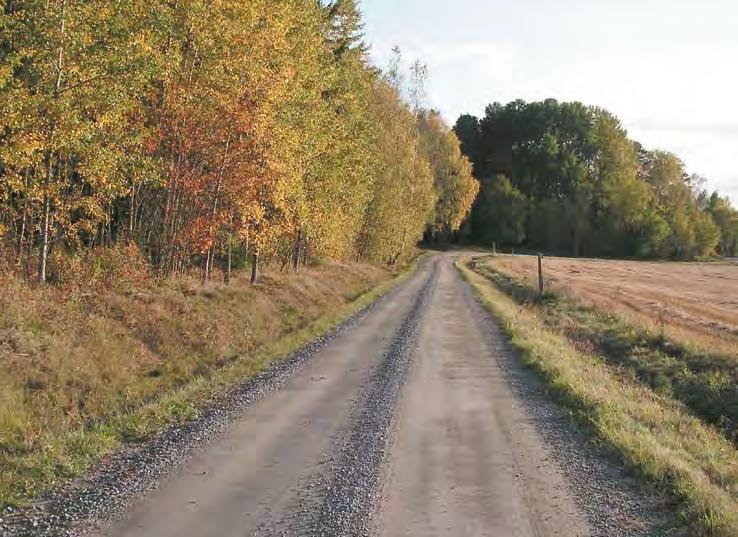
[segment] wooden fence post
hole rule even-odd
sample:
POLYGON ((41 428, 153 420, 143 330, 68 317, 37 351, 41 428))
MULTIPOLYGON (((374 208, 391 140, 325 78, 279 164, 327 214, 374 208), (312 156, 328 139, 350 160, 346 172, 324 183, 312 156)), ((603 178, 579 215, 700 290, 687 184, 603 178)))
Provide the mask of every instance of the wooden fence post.
POLYGON ((539 252, 538 257, 538 265, 539 287, 539 296, 543 298, 544 292, 544 287, 543 264, 543 254, 539 252))

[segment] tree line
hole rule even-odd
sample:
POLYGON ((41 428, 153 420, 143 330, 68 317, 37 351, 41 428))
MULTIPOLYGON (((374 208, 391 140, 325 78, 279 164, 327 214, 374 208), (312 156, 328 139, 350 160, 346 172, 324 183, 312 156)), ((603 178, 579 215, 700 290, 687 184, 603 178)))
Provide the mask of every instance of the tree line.
POLYGON ((460 227, 479 188, 456 137, 436 113, 409 104, 397 64, 385 75, 370 65, 362 35, 361 15, 353 0, 249 0, 0 0, 0 235, 7 268, 42 281, 59 278, 63 256, 121 244, 135 244, 159 274, 172 275, 198 265, 206 282, 218 266, 228 281, 232 267, 250 259, 255 276, 259 259, 271 259, 296 268, 309 257, 358 258, 393 263, 412 249, 424 233, 447 237, 460 227))
POLYGON ((650 151, 629 137, 618 118, 606 110, 576 102, 560 102, 550 99, 542 102, 515 101, 505 105, 496 103, 489 106, 483 118, 466 115, 460 117, 454 128, 481 184, 481 190, 464 231, 464 239, 480 244, 530 248, 564 255, 690 259, 714 255, 738 256, 738 213, 726 197, 704 190, 704 178, 687 172, 683 163, 676 155, 663 151, 650 151))

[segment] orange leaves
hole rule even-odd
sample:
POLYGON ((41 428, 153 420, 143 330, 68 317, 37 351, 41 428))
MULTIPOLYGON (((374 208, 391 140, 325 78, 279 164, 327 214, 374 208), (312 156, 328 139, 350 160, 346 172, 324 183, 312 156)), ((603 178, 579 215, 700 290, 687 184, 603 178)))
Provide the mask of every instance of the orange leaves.
MULTIPOLYGON (((21 249, 39 245, 40 221, 51 224, 45 239, 62 240, 71 248, 110 244, 118 237, 132 238, 163 272, 176 272, 205 256, 205 273, 225 244, 250 253, 282 255, 291 252, 299 229, 301 246, 313 255, 340 258, 364 254, 380 259, 395 258, 420 239, 436 198, 428 157, 422 153, 416 121, 397 91, 382 81, 367 63, 360 37, 360 14, 353 1, 328 5, 298 0, 122 0, 115 10, 103 0, 19 0, 13 4, 26 8, 18 22, 17 57, 28 62, 27 72, 0 64, 0 96, 7 105, 0 117, 0 130, 8 133, 0 150, 1 204, 13 207, 0 216, 6 234, 19 233, 21 249)), ((470 187, 461 183, 457 203, 464 213, 470 187)))
POLYGON ((213 245, 215 237, 215 226, 212 219, 204 216, 197 216, 189 225, 184 239, 189 246, 193 253, 200 254, 205 254, 213 245))

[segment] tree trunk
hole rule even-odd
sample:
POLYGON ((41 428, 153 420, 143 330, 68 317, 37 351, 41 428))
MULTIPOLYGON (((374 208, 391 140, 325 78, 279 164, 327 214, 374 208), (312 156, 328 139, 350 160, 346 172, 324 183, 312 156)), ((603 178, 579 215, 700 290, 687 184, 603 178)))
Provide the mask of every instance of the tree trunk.
POLYGON ((113 228, 112 224, 113 220, 113 207, 112 203, 109 203, 108 208, 107 231, 108 247, 112 248, 113 244, 115 243, 115 239, 113 235, 113 228))
POLYGON ((21 227, 18 239, 17 263, 20 268, 23 263, 23 249, 25 238, 25 233, 27 225, 29 200, 28 201, 29 183, 29 169, 27 168, 24 173, 24 189, 25 193, 24 200, 24 206, 22 216, 21 227))
POLYGON ((298 230, 295 243, 293 249, 292 263, 293 269, 296 273, 299 269, 300 259, 300 252, 302 240, 302 231, 298 230))
MULTIPOLYGON (((48 144, 46 154, 47 166, 46 175, 44 181, 44 190, 43 213, 41 231, 41 242, 39 250, 38 273, 39 282, 45 283, 47 279, 47 261, 49 245, 50 219, 51 207, 50 190, 53 174, 53 153, 52 146, 55 129, 55 123, 53 119, 49 129, 48 144)), ((64 52, 64 42, 66 11, 66 0, 62 0, 61 9, 61 18, 59 30, 60 34, 60 42, 56 67, 56 77, 54 82, 53 95, 54 100, 58 99, 62 79, 64 52)))
POLYGON ((251 285, 256 285, 258 278, 258 268, 259 256, 256 252, 252 254, 252 265, 251 276, 250 281, 251 285))
POLYGON ((41 284, 47 282, 47 261, 49 241, 50 221, 50 196, 49 191, 53 169, 53 165, 51 152, 47 151, 47 171, 44 183, 44 193, 41 232, 41 241, 39 249, 38 270, 38 279, 41 284))
POLYGON ((232 239, 229 235, 228 239, 227 250, 227 257, 226 268, 224 272, 224 282, 227 286, 231 284, 232 270, 232 239))
POLYGON ((209 278, 210 265, 210 251, 213 249, 211 248, 206 251, 203 265, 202 278, 202 285, 204 285, 208 282, 209 278))
POLYGON ((17 257, 17 264, 19 267, 22 265, 23 251, 23 246, 25 237, 25 233, 27 216, 25 209, 22 217, 21 228, 18 236, 17 257))
POLYGON ((135 182, 131 187, 129 199, 129 208, 128 231, 128 237, 130 241, 133 237, 134 226, 135 218, 135 195, 136 193, 135 182))

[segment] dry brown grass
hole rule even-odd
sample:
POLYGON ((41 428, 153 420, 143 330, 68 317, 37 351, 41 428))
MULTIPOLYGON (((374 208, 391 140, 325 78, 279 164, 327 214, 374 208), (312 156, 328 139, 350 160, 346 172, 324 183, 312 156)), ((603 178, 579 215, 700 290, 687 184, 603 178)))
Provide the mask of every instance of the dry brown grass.
POLYGON ((60 478, 76 475, 122 442, 144 438, 172 422, 194 417, 199 401, 206 400, 216 390, 257 372, 273 359, 329 328, 352 311, 358 297, 393 278, 394 273, 382 267, 352 263, 328 263, 292 274, 266 271, 259 285, 251 288, 245 275, 235 275, 232 287, 214 283, 202 288, 196 277, 154 281, 135 257, 122 264, 120 259, 102 261, 126 268, 117 272, 108 267, 85 274, 87 284, 73 283, 34 288, 12 276, 0 276, 0 503, 23 503, 60 478))
MULTIPOLYGON (((727 263, 692 263, 621 261, 556 258, 544 259, 544 268, 547 290, 566 295, 604 310, 621 314, 652 330, 664 331, 665 335, 692 346, 697 345, 715 352, 738 355, 738 265, 727 263)), ((499 256, 489 261, 490 266, 515 278, 537 285, 537 260, 532 256, 499 256)))

